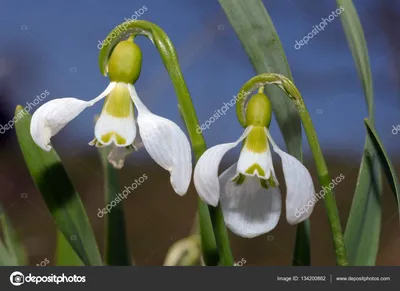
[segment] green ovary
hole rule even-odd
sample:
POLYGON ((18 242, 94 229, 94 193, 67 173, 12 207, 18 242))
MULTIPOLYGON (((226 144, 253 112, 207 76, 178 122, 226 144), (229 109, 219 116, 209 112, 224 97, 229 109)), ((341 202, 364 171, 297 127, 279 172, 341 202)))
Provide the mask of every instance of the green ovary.
POLYGON ((246 109, 246 122, 247 126, 252 125, 256 126, 260 126, 268 128, 270 124, 272 116, 272 109, 271 104, 268 98, 265 94, 260 92, 252 96, 248 102, 246 109))
POLYGON ((110 56, 108 63, 108 74, 111 81, 128 83, 129 84, 133 84, 136 82, 140 75, 142 63, 142 54, 140 49, 138 45, 131 40, 126 40, 118 43, 115 47, 110 56))

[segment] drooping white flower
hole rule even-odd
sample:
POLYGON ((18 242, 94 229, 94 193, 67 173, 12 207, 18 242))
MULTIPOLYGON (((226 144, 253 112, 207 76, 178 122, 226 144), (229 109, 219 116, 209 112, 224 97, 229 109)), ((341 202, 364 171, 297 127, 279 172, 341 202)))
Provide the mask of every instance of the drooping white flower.
POLYGON ((217 145, 207 150, 200 158, 195 168, 194 175, 194 184, 199 195, 208 205, 217 206, 220 201, 227 227, 239 236, 251 238, 269 232, 277 225, 281 212, 281 194, 273 165, 270 147, 281 157, 287 192, 286 201, 286 219, 291 224, 296 224, 308 218, 312 211, 312 207, 308 208, 308 212, 300 213, 298 209, 302 209, 314 196, 314 185, 310 174, 303 164, 295 158, 281 150, 273 140, 268 129, 272 113, 263 113, 262 109, 264 105, 268 111, 269 101, 263 93, 252 96, 247 106, 246 112, 249 123, 241 137, 236 142, 217 145), (241 143, 244 142, 238 162, 234 164, 218 177, 219 164, 226 153, 241 143))
POLYGON ((122 41, 116 47, 110 57, 108 68, 110 83, 106 89, 97 97, 89 101, 85 101, 74 98, 61 98, 50 101, 41 106, 32 116, 30 131, 33 139, 38 146, 47 151, 51 151, 50 139, 88 107, 93 105, 104 98, 106 98, 99 118, 96 123, 94 131, 95 139, 88 144, 102 146, 111 146, 112 150, 108 158, 110 163, 117 168, 122 168, 126 155, 137 148, 137 133, 134 115, 134 104, 138 112, 137 123, 143 145, 156 163, 171 173, 170 181, 176 193, 184 196, 189 186, 192 172, 191 151, 190 145, 186 136, 177 124, 165 118, 156 115, 150 112, 140 99, 133 85, 139 75, 141 63, 141 55, 137 56, 140 52, 134 42, 122 41))

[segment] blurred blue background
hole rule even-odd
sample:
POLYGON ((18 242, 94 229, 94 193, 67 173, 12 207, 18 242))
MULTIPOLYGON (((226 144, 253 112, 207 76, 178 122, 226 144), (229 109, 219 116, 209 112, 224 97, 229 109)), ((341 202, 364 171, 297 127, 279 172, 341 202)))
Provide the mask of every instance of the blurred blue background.
MULTIPOLYGON (((204 123, 213 113, 236 95, 242 84, 255 74, 242 48, 217 1, 189 0, 179 0, 113 1, 52 1, 48 0, 28 1, 21 0, 15 1, 3 0, 0 15, 0 67, 1 111, 5 117, 3 124, 11 118, 15 105, 33 101, 37 95, 47 90, 51 93, 46 101, 57 97, 72 96, 88 100, 99 94, 106 86, 109 80, 100 74, 97 62, 98 54, 98 41, 103 40, 111 29, 137 12, 138 18, 151 21, 162 27, 170 37, 176 47, 184 75, 197 111, 200 123, 204 123), (141 16, 139 11, 144 5, 147 9, 141 16)), ((361 153, 364 141, 365 132, 363 120, 367 115, 362 88, 339 18, 332 21, 307 44, 297 51, 294 47, 295 41, 301 39, 326 17, 336 9, 335 1, 319 1, 312 4, 306 0, 263 1, 276 27, 288 58, 295 82, 302 94, 309 109, 324 150, 361 153)), ((359 12, 367 40, 373 74, 377 125, 378 130, 390 153, 394 154, 399 145, 400 135, 394 137, 391 132, 393 125, 400 124, 398 53, 400 46, 397 28, 400 5, 398 1, 359 0, 354 2, 359 12)), ((140 37, 138 41, 144 55, 142 75, 136 85, 139 94, 152 111, 182 124, 178 113, 176 97, 171 83, 156 50, 146 38, 140 37)), ((56 143, 80 148, 93 137, 93 116, 101 110, 101 102, 85 112, 54 139, 56 143)), ((209 145, 232 141, 240 135, 242 130, 236 119, 234 110, 230 110, 225 117, 218 119, 204 134, 209 145)), ((282 146, 282 139, 277 126, 273 122, 272 131, 282 146)))
MULTIPOLYGON (((52 0, 0 0, 0 124, 5 125, 12 117, 16 105, 34 101, 36 97, 47 90, 50 94, 44 101, 62 97, 74 97, 90 101, 107 87, 108 79, 100 74, 97 61, 99 50, 97 46, 113 28, 145 7, 146 11, 138 18, 156 23, 168 34, 176 48, 183 72, 201 125, 237 93, 242 85, 256 74, 217 0, 113 0, 56 1, 52 0)), ((361 83, 339 18, 332 21, 306 45, 296 50, 294 45, 336 9, 336 1, 284 0, 263 0, 274 23, 287 56, 294 80, 302 95, 309 110, 324 153, 330 154, 328 162, 332 178, 344 172, 347 181, 337 189, 339 206, 344 220, 349 207, 365 139, 364 118, 368 116, 361 83)), ((377 130, 393 162, 398 165, 400 134, 392 134, 393 126, 400 124, 400 60, 399 56, 400 44, 400 2, 393 0, 354 0, 366 36, 373 76, 377 130)), ((130 200, 131 236, 148 238, 146 243, 136 239, 133 248, 140 264, 159 263, 171 243, 189 232, 195 211, 195 192, 183 198, 160 192, 171 192, 170 185, 158 191, 153 188, 169 184, 167 173, 152 163, 148 171, 158 171, 155 178, 165 181, 159 185, 153 184, 140 189, 137 195, 130 200), (183 211, 189 219, 183 221, 177 213, 183 211), (169 212, 163 206, 172 201, 169 212), (151 231, 159 226, 163 231, 151 231)), ((21 228, 34 262, 43 260, 54 237, 54 228, 45 206, 34 187, 26 169, 13 130, 0 135, 0 196, 2 203, 14 218, 17 228, 21 228), (29 193, 29 203, 21 202, 20 192, 29 193), (33 227, 29 221, 35 221, 37 225, 33 227)), ((101 229, 103 223, 96 218, 96 210, 102 203, 102 176, 97 157, 83 163, 85 156, 95 156, 98 151, 86 145, 94 135, 94 115, 101 113, 101 102, 85 111, 52 140, 83 198, 94 228, 101 229)), ((137 42, 143 50, 143 65, 141 75, 135 86, 144 103, 155 113, 175 121, 183 128, 173 87, 157 51, 146 37, 138 37, 137 42)), ((260 241, 264 247, 268 241, 266 237, 249 241, 234 241, 233 245, 250 264, 260 263, 262 256, 269 256, 269 264, 290 264, 295 231, 284 219, 273 235, 278 243, 275 247, 262 248, 257 254, 250 253, 260 241)), ((243 130, 237 121, 235 111, 230 109, 225 116, 216 120, 204 134, 208 146, 237 140, 243 130)), ((319 243, 314 245, 316 264, 334 264, 332 252, 327 255, 326 245, 331 245, 326 218, 322 203, 315 210, 313 225, 323 231, 312 234, 319 243)), ((380 263, 398 264, 400 256, 392 256, 400 237, 389 224, 396 212, 393 200, 386 200, 393 209, 384 213, 385 225, 382 230, 386 253, 380 257, 380 263)), ((126 186, 132 179, 132 175, 141 176, 146 163, 150 160, 145 150, 129 156, 127 164, 133 167, 121 171, 126 186)), ((283 138, 274 120, 270 128, 278 144, 284 148, 283 138)), ((310 156, 307 143, 304 137, 304 149, 306 157, 310 156)), ((229 154, 231 159, 238 154, 239 148, 229 154)))

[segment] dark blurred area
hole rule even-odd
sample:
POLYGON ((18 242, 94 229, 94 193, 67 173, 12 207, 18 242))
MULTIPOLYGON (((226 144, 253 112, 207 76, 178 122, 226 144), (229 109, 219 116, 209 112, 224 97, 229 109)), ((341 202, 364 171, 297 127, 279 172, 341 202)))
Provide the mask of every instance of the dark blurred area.
MULTIPOLYGON (((328 15, 335 5, 321 4, 310 6, 308 1, 263 1, 270 12, 279 33, 290 63, 296 83, 304 96, 317 130, 332 179, 342 174, 347 177, 334 189, 344 229, 353 197, 365 136, 362 118, 366 117, 365 104, 361 86, 339 20, 320 36, 298 53, 291 46, 295 39, 299 39, 322 17, 328 15), (289 33, 296 25, 295 20, 288 20, 287 27, 280 23, 286 21, 285 9, 294 10, 293 14, 301 15, 303 31, 294 36, 289 33), (312 50, 314 44, 327 43, 327 50, 318 60, 312 50), (327 62, 321 71, 313 70, 313 64, 327 62), (338 66, 329 69, 333 57, 338 66), (338 83, 335 88, 325 88, 329 84, 338 83), (333 99, 341 95, 345 99, 333 99), (348 103, 340 103, 350 97, 348 103)), ((218 4, 204 4, 199 0, 184 1, 171 0, 171 13, 178 13, 175 20, 161 12, 154 1, 148 1, 149 10, 144 18, 168 27, 173 34, 173 21, 178 21, 176 25, 187 23, 180 18, 200 14, 196 32, 175 40, 182 67, 198 111, 200 123, 206 120, 224 101, 228 101, 245 80, 252 76, 252 68, 218 4), (204 55, 209 56, 211 64, 218 58, 244 69, 240 73, 233 67, 227 70, 233 75, 226 77, 215 71, 201 67, 204 55), (230 77, 237 77, 232 90, 223 94, 213 87, 233 83, 230 77), (219 77, 224 84, 208 84, 219 77), (186 11, 189 15, 181 16, 175 9, 186 11), (208 50, 215 42, 217 48, 213 51, 208 50), (198 72, 195 79, 190 72, 198 72)), ((192 185, 186 196, 180 197, 174 193, 169 183, 169 174, 154 163, 142 148, 141 152, 130 155, 124 168, 119 172, 121 189, 145 173, 149 179, 135 190, 124 203, 130 249, 137 265, 161 265, 168 249, 173 243, 189 234, 195 218, 197 195, 192 185)), ((27 42, 9 42, 0 45, 0 125, 4 125, 12 119, 15 106, 30 101, 47 88, 52 98, 57 98, 58 94, 72 94, 80 91, 73 86, 91 88, 90 94, 103 90, 101 82, 89 78, 91 71, 84 66, 96 68, 97 49, 91 52, 95 57, 86 63, 80 59, 66 67, 45 56, 41 31, 27 21, 16 24, 21 32, 34 31, 34 37, 28 39, 37 44, 27 48, 27 42)), ((400 170, 399 137, 391 134, 392 124, 400 124, 399 83, 399 59, 400 39, 398 30, 400 7, 396 1, 353 1, 359 11, 369 47, 376 95, 378 129, 398 174, 400 170), (380 65, 383 59, 386 65, 380 65)), ((0 135, 0 203, 10 218, 28 251, 30 264, 35 265, 47 258, 54 265, 55 237, 55 224, 27 170, 13 128, 0 135)), ((103 179, 100 162, 96 149, 86 146, 92 127, 79 118, 52 140, 77 190, 80 194, 97 237, 100 248, 104 246, 104 220, 97 217, 98 208, 104 207, 103 179)), ((235 260, 245 259, 248 265, 291 265, 296 228, 286 223, 284 207, 280 222, 271 233, 252 239, 243 239, 231 234, 235 260)), ((400 246, 399 218, 394 197, 385 180, 381 240, 377 265, 400 265, 400 246)), ((312 251, 312 265, 335 265, 335 260, 328 222, 323 202, 318 202, 311 217, 312 251)), ((169 80, 159 60, 145 74, 157 77, 157 86, 148 78, 143 89, 149 94, 145 99, 154 106, 156 100, 176 98, 169 80), (169 84, 165 91, 161 85, 169 84)), ((230 117, 218 122, 205 136, 209 146, 232 141, 241 134, 232 111, 230 117)), ((106 14, 107 1, 98 1, 103 13, 108 16, 107 28, 100 31, 104 35, 130 13, 106 14)), ((314 163, 305 147, 305 164, 312 171, 316 193, 319 189, 314 163)), ((170 118, 178 123, 179 117, 175 104, 164 106, 170 118)), ((79 50, 78 41, 59 54, 61 59, 71 50, 79 50)), ((225 169, 234 161, 234 155, 228 155, 220 169, 225 169)), ((284 187, 279 160, 275 160, 275 168, 284 187)), ((83 37, 83 29, 96 34, 94 28, 88 25, 79 28, 83 37)), ((132 11, 144 4, 137 2, 128 7, 132 11)), ((60 36, 52 35, 54 43, 65 41, 60 36)), ((157 114, 165 116, 163 105, 159 105, 157 114)), ((96 47, 95 35, 87 46, 96 47)), ((86 113, 86 120, 93 120, 92 111, 86 113)), ((155 52, 151 50, 152 58, 159 58, 155 52)), ((2 10, 0 16, 10 12, 2 10)), ((81 46, 87 47, 83 39, 81 46)))

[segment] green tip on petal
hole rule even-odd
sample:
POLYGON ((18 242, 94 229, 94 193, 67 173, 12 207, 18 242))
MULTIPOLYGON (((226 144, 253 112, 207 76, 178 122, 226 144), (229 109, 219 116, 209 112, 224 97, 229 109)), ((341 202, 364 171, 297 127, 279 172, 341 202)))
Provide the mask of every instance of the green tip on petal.
POLYGON ((265 172, 261 167, 259 164, 254 164, 246 170, 246 173, 251 175, 255 174, 256 170, 258 174, 260 176, 265 176, 265 172))
POLYGON ((106 143, 108 143, 115 135, 115 140, 117 145, 122 145, 126 143, 126 139, 122 137, 122 136, 117 133, 112 131, 113 132, 110 132, 101 136, 101 142, 106 143))
POLYGON ((263 92, 263 87, 261 87, 257 94, 253 95, 248 102, 246 109, 246 120, 247 126, 253 125, 256 126, 260 126, 268 128, 270 124, 272 116, 272 109, 271 104, 267 96, 263 92))
POLYGON ((142 63, 142 53, 140 47, 135 43, 131 40, 127 39, 118 43, 112 52, 108 62, 108 74, 111 82, 121 82, 129 84, 133 84, 136 82, 140 75, 142 63))
POLYGON ((240 185, 244 183, 243 182, 245 181, 246 176, 240 173, 232 180, 232 181, 236 183, 236 185, 240 185))

